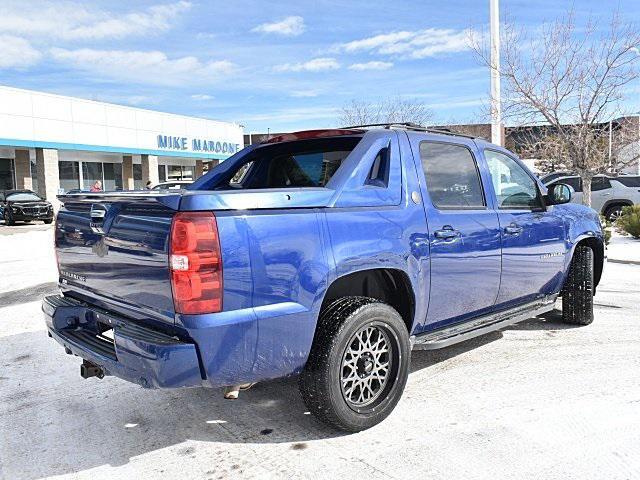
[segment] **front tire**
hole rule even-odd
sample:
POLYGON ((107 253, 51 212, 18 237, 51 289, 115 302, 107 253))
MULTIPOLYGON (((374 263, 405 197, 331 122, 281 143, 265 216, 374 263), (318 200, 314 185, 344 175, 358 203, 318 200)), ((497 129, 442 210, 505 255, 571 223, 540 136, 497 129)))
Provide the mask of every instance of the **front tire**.
POLYGON ((8 209, 5 209, 4 212, 3 216, 5 223, 5 225, 10 226, 15 225, 15 222, 12 215, 8 209))
POLYGON ((355 432, 367 429, 383 421, 395 407, 401 396, 407 381, 410 361, 409 336, 405 324, 397 311, 388 305, 366 297, 345 297, 334 302, 321 314, 308 361, 299 379, 299 385, 303 400, 310 412, 323 422, 339 430, 355 432))
POLYGON ((592 323, 594 318, 593 309, 594 269, 594 259, 593 250, 586 246, 579 245, 575 250, 569 270, 568 276, 563 287, 562 306, 562 318, 565 323, 577 325, 587 325, 592 323))

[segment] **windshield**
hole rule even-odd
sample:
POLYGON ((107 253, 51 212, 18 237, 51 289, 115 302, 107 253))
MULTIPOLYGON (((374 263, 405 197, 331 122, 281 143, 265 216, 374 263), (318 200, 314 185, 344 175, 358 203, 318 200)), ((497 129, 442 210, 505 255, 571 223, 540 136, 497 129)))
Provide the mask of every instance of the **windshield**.
POLYGON ((22 201, 38 201, 42 200, 37 194, 28 192, 20 192, 18 193, 14 193, 7 195, 7 201, 13 201, 11 202, 22 201))
POLYGON ((360 140, 361 136, 342 136, 327 138, 286 142, 260 146, 245 156, 226 172, 222 180, 218 177, 215 182, 203 183, 197 189, 260 189, 314 187, 324 187, 339 168, 360 140))
POLYGON ((189 184, 187 183, 163 183, 157 185, 152 188, 154 190, 177 189, 183 189, 189 184))

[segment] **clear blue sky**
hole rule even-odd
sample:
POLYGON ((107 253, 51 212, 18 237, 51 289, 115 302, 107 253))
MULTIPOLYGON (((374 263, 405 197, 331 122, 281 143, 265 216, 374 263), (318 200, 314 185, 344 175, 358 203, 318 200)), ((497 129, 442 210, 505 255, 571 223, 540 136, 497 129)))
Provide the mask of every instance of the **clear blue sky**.
MULTIPOLYGON (((245 125, 247 131, 277 131, 336 125, 339 109, 353 99, 375 101, 381 98, 398 95, 421 100, 435 111, 437 121, 465 122, 480 118, 489 89, 488 72, 477 64, 466 43, 466 30, 487 28, 489 0, 349 1, 197 1, 161 0, 136 2, 116 0, 94 2, 46 0, 0 0, 0 84, 216 119, 236 121, 245 125)), ((526 29, 535 29, 575 5, 579 18, 606 16, 618 5, 626 20, 640 20, 640 1, 501 0, 503 12, 526 29)), ((640 106, 636 97, 629 100, 629 110, 637 111, 640 106)))

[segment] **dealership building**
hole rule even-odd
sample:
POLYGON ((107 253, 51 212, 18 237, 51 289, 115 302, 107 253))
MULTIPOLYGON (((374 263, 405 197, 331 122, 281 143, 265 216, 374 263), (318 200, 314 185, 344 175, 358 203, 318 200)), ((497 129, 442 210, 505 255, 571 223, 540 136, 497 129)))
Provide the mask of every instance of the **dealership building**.
POLYGON ((0 86, 0 189, 33 189, 49 200, 54 200, 57 194, 76 189, 88 190, 98 179, 106 190, 130 190, 143 188, 149 180, 152 184, 173 180, 193 180, 243 147, 243 128, 238 124, 172 114, 39 92, 0 86))

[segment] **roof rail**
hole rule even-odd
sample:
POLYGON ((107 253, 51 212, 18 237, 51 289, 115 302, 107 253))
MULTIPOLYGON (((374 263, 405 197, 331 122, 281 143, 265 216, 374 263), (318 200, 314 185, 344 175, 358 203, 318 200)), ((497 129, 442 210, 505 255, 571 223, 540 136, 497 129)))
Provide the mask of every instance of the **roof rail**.
POLYGON ((460 133, 454 132, 447 128, 427 127, 411 122, 392 122, 388 123, 380 123, 356 125, 340 128, 350 129, 361 128, 380 127, 388 129, 396 128, 414 131, 418 131, 428 133, 440 134, 463 137, 473 139, 477 138, 476 136, 468 135, 460 133))

